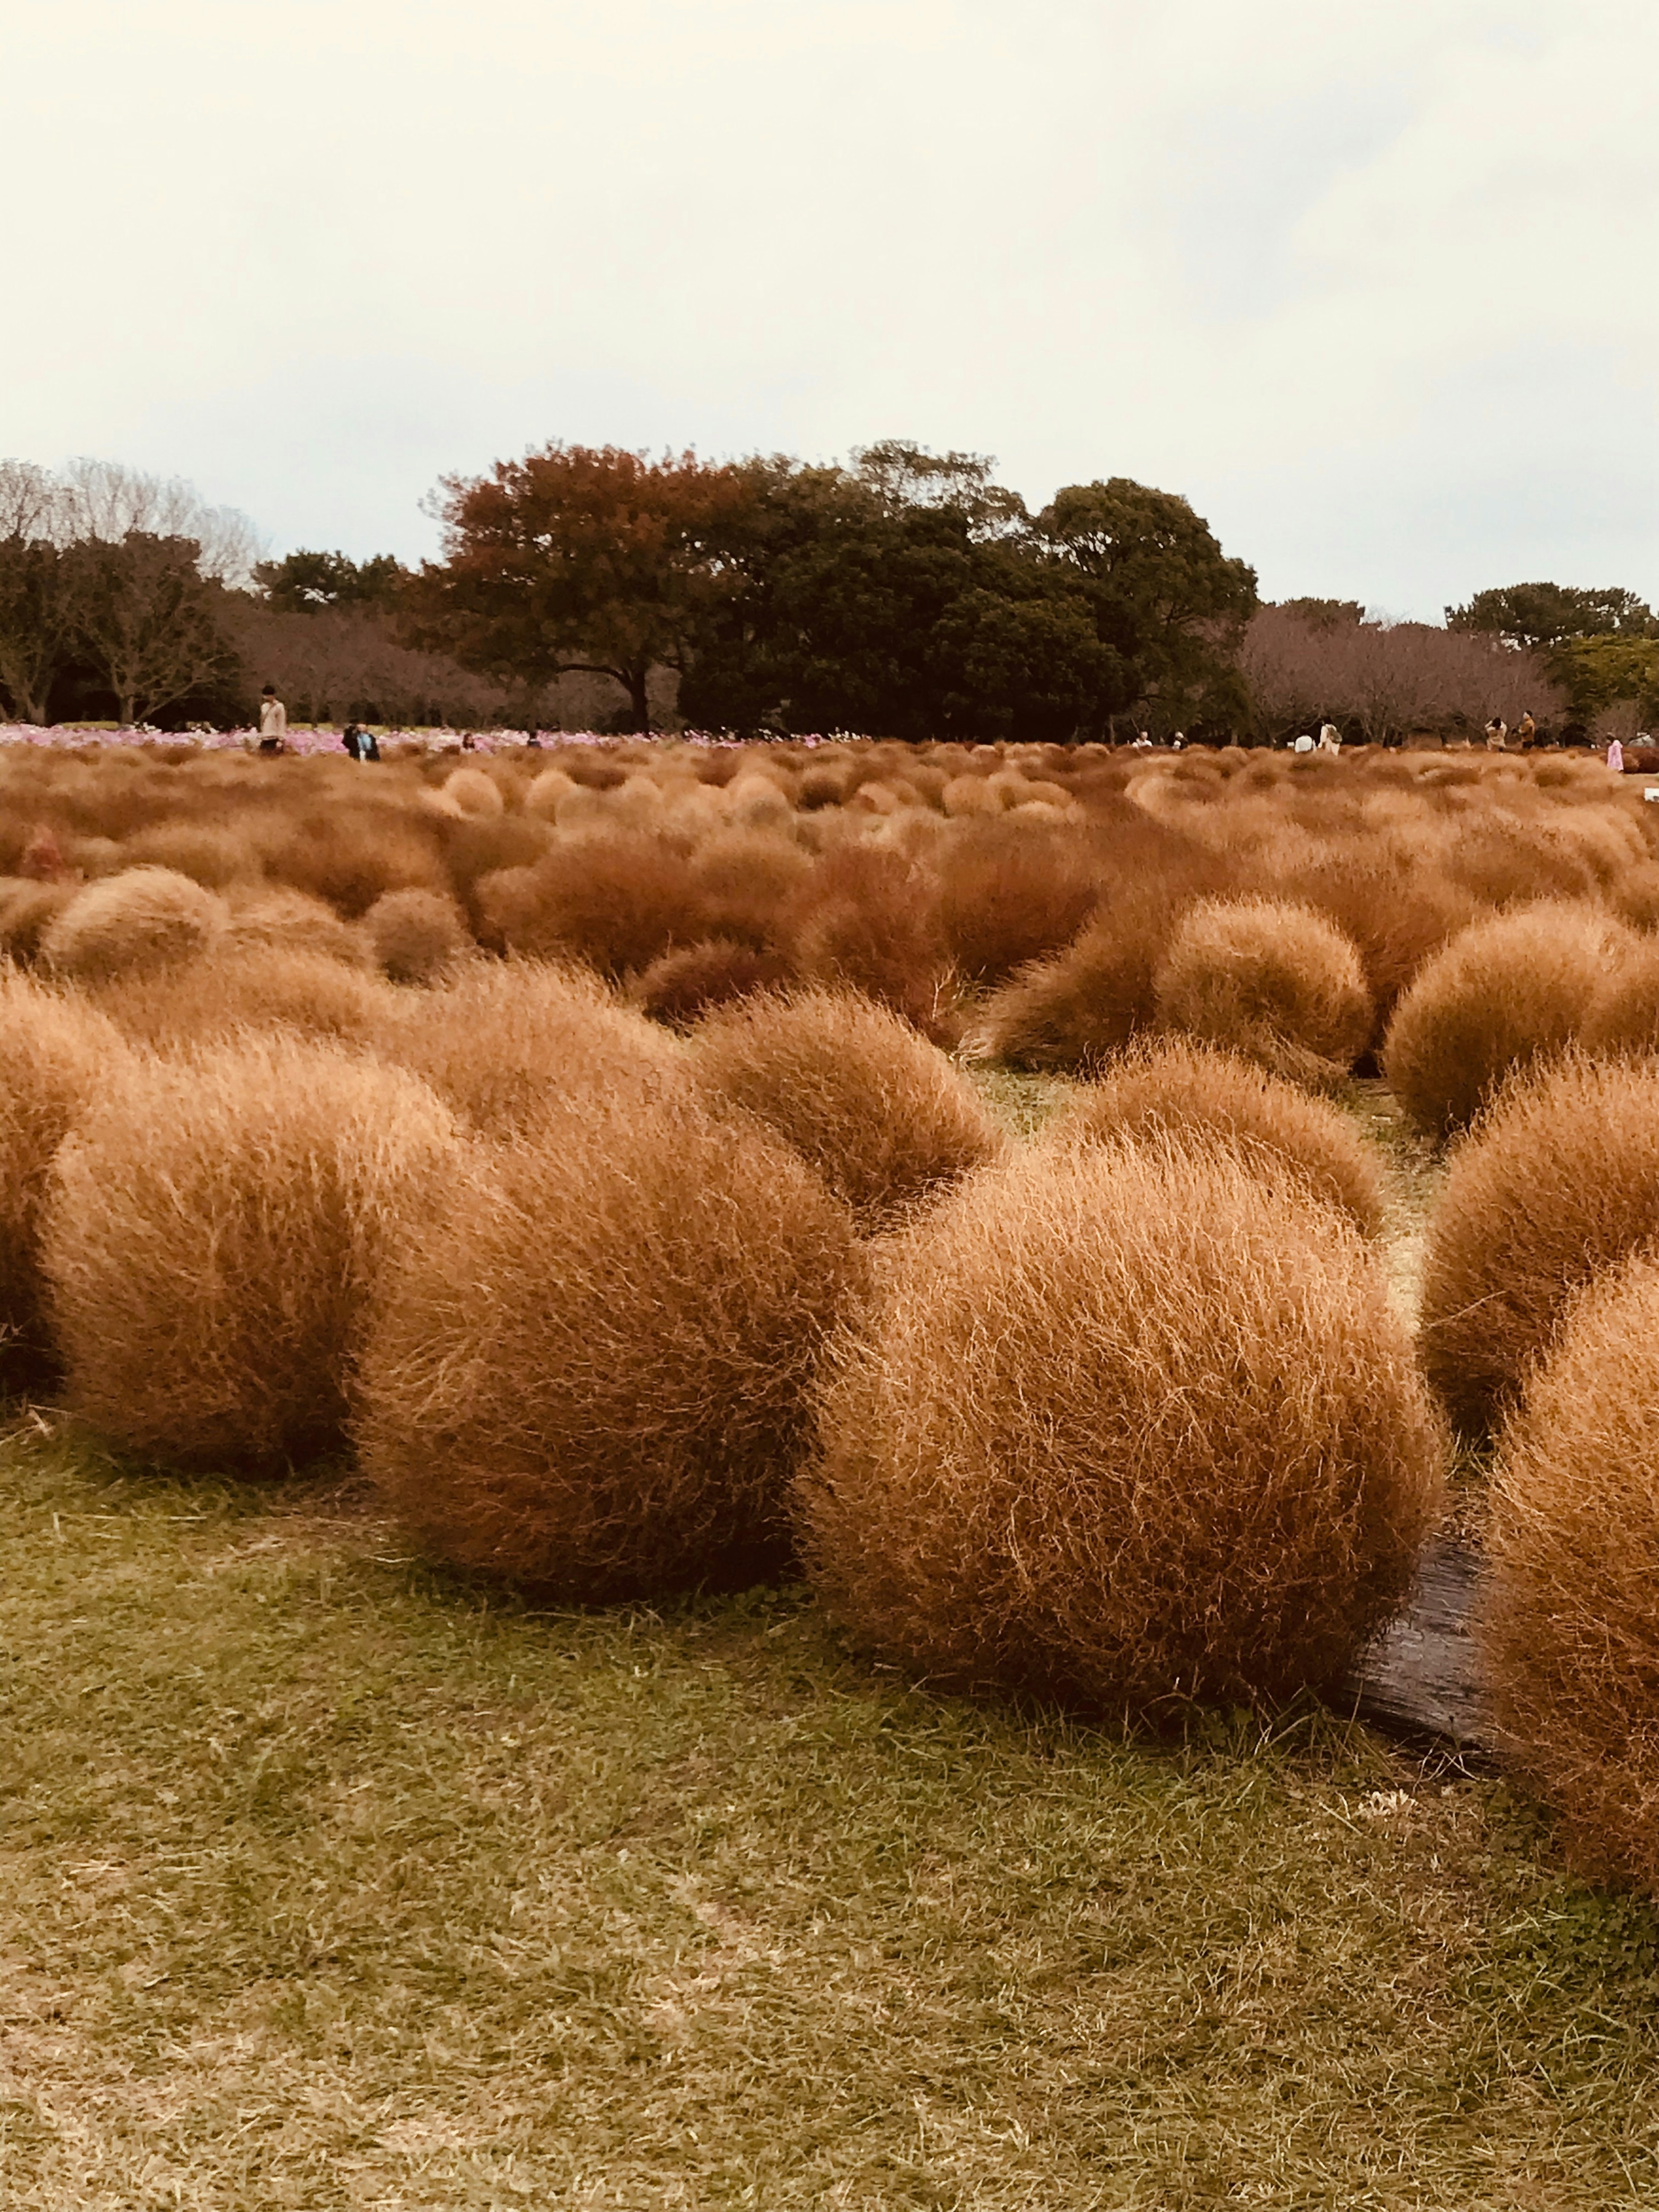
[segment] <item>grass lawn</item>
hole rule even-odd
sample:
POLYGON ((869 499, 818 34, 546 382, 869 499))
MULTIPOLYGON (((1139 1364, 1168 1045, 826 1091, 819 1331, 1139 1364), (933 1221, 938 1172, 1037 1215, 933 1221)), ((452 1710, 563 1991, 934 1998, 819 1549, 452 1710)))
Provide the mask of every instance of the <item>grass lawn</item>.
POLYGON ((848 1651, 797 1590, 634 1613, 544 1614, 432 1574, 349 1495, 316 1484, 282 1496, 124 1474, 44 1420, 22 1417, 0 1451, 6 1758, 0 1845, 0 2201, 9 2212, 468 2207, 1601 2207, 1659 2203, 1659 1922, 1646 1905, 1594 1892, 1560 1871, 1547 1826, 1492 1779, 1445 1771, 1316 1711, 1266 1732, 1241 1717, 1176 1747, 1133 1747, 1063 1721, 932 1698, 848 1651))

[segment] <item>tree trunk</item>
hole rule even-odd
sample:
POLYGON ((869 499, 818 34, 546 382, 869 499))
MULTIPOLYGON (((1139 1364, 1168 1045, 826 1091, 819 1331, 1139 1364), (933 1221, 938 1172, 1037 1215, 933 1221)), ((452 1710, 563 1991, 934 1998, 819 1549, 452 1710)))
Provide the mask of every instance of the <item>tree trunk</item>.
POLYGON ((627 679, 635 732, 648 736, 651 732, 650 712, 647 692, 647 670, 642 666, 629 669, 627 679))

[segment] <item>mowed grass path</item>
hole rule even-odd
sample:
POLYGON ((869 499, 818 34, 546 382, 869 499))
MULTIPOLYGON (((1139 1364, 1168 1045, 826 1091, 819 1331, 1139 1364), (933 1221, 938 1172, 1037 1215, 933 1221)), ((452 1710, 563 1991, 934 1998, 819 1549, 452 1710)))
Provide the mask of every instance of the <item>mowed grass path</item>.
MULTIPOLYGON (((850 1653, 797 1590, 635 1613, 546 1614, 430 1573, 353 1497, 313 1484, 283 1496, 125 1473, 21 1413, 0 1450, 4 1740, 0 1843, 0 2203, 9 2211, 494 2207, 1182 2208, 1203 2206, 1557 2208, 1659 2204, 1659 1917, 1563 1874, 1545 1825, 1493 1780, 1451 1773, 1311 1710, 1267 1731, 1240 1717, 1176 1747, 1128 1746, 1109 1733, 930 1696, 850 1653)), ((1408 1305, 1430 1167, 1373 1085, 1349 1102, 1393 1164, 1396 1274, 1408 1305)), ((1035 1127, 1065 1086, 990 1073, 981 1079, 1012 1126, 1035 1127)))
POLYGON ((1564 1877, 1541 1827, 1494 1782, 1437 1773, 1335 1720, 1309 1715, 1271 1737, 1240 1719, 1180 1748, 1127 1747, 1108 1735, 924 1695, 846 1653, 798 1591, 631 1613, 544 1615, 432 1577, 347 1499, 270 1498, 122 1474, 30 1425, 0 1452, 6 1515, 0 2203, 22 2208, 625 2206, 1601 2206, 1659 2202, 1659 1948, 1650 1912, 1564 1877))

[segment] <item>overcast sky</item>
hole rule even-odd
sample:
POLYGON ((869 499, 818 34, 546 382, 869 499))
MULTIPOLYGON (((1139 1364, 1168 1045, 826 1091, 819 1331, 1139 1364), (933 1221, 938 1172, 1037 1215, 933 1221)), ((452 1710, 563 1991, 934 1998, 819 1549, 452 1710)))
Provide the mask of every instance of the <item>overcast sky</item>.
POLYGON ((0 29, 5 131, 0 451, 52 464, 81 453, 180 474, 252 516, 277 551, 299 544, 420 556, 436 544, 418 503, 437 478, 552 439, 828 458, 888 434, 986 452, 1034 506, 1060 483, 1121 473, 1188 495, 1273 597, 1315 592, 1426 617, 1481 586, 1541 576, 1659 592, 1659 7, 1641 0, 8 0, 0 29))

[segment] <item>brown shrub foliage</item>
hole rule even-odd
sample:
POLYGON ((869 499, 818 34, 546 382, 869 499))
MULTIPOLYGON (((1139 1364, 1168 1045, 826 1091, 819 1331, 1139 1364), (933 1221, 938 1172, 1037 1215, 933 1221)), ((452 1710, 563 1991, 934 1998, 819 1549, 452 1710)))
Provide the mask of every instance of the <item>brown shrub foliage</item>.
POLYGON ((273 1469, 340 1443, 361 1316, 389 1244, 411 1214, 425 1215, 459 1158, 453 1118, 433 1095, 397 1069, 291 1037, 246 1036, 184 1060, 130 1058, 58 1154, 43 1224, 42 1262, 72 1410, 121 1449, 183 1465, 273 1469))
POLYGON ((797 911, 792 940, 793 962, 803 975, 817 983, 848 986, 879 1001, 927 1035, 945 1035, 951 1020, 950 957, 939 917, 936 884, 930 872, 896 850, 867 844, 842 844, 826 853, 804 890, 797 911))
POLYGON ((501 815, 505 808, 502 793, 495 781, 483 769, 462 766, 448 775, 441 787, 441 797, 461 814, 486 817, 501 815))
POLYGON ((405 999, 382 1041, 382 1051, 429 1084, 477 1133, 492 1139, 532 1136, 562 1125, 553 1110, 564 1097, 612 1092, 641 1097, 686 1088, 692 1080, 684 1048, 661 1028, 616 1001, 590 972, 511 960, 468 969, 443 988, 405 999))
POLYGON ((1156 977, 1181 916, 1194 902, 1227 888, 1233 866, 1224 855, 1205 851, 1149 817, 1110 789, 1097 806, 1097 829, 1108 863, 1093 920, 1063 952, 1022 969, 992 998, 981 1019, 978 1039, 995 1056, 1029 1069, 1087 1073, 1157 1018, 1156 977))
POLYGON ((76 894, 76 885, 67 882, 46 882, 18 878, 0 878, 0 957, 32 963, 38 956, 41 937, 49 925, 76 894))
POLYGON ((1563 1050, 1573 1041, 1600 986, 1632 947, 1631 933, 1600 909, 1590 906, 1548 902, 1479 921, 1458 934, 1425 967, 1398 1006, 1382 1050, 1385 1073, 1409 1115, 1423 1129, 1441 1137, 1468 1124, 1507 1076, 1563 1050))
POLYGON ((1204 901, 1185 915, 1157 975, 1156 994, 1159 1023, 1225 1050, 1236 1051, 1291 1079, 1320 1083, 1336 1081, 1349 1071, 1370 1037, 1374 1011, 1356 949, 1334 925, 1314 909, 1284 901, 1204 901))
POLYGON ((1588 1875, 1629 1880, 1659 1893, 1659 1493, 1652 1443, 1659 1421, 1659 1261, 1645 1255, 1604 1278, 1575 1303, 1547 1362, 1530 1376, 1522 1401, 1506 1428, 1492 1480, 1486 1540, 1488 1577, 1478 1627, 1491 1704, 1515 1764, 1553 1808, 1571 1856, 1588 1875))
POLYGON ((229 921, 222 943, 227 951, 304 952, 365 969, 374 966, 374 951, 362 925, 347 922, 320 898, 285 886, 264 886, 232 897, 229 921))
POLYGON ((482 878, 477 893, 480 911, 510 951, 552 961, 582 960, 613 980, 642 971, 671 946, 696 942, 702 933, 702 904, 686 855, 670 841, 651 834, 599 832, 561 839, 535 866, 505 869, 482 878))
POLYGON ((315 1039, 374 1048, 395 1019, 395 1003, 388 987, 375 976, 305 948, 252 947, 227 942, 201 959, 100 987, 92 997, 128 1041, 157 1051, 173 1053, 198 1042, 226 1039, 242 1029, 289 1030, 315 1039))
POLYGON ((127 864, 155 866, 176 872, 210 889, 220 890, 258 873, 258 863, 246 838, 232 830, 187 820, 166 820, 135 833, 126 842, 125 857, 127 864))
POLYGON ((775 1568, 784 1547, 785 1485, 811 1426, 805 1399, 823 1337, 859 1278, 850 1218, 803 1165, 754 1126, 725 1124, 686 1092, 652 1102, 593 1097, 553 1106, 544 1142, 507 1147, 459 1180, 443 1218, 415 1241, 386 1290, 363 1362, 362 1460, 381 1492, 432 1556, 584 1601, 650 1594, 709 1581, 744 1581, 775 1568))
POLYGON ((349 919, 356 919, 387 891, 414 888, 441 891, 448 889, 435 826, 390 801, 359 800, 285 815, 266 852, 266 871, 272 878, 313 895, 349 919))
POLYGON ((365 914, 362 926, 381 969, 395 982, 429 985, 451 971, 474 950, 474 941, 454 901, 431 891, 411 890, 385 894, 365 914))
POLYGON ((1617 963, 1601 977, 1585 1013, 1577 1038, 1584 1050, 1594 1054, 1639 1055, 1659 1053, 1659 943, 1643 937, 1625 950, 1617 963))
POLYGON ((870 1316, 846 1340, 822 1406, 823 1457, 799 1489, 805 1548, 814 1579, 836 1613, 868 1643, 947 1686, 1008 1686, 1120 1711, 1170 1712, 1194 1701, 1261 1702, 1334 1679, 1362 1639, 1400 1603, 1439 1498, 1442 1437, 1378 1271, 1359 1238, 1330 1212, 1281 1186, 1273 1202, 1235 1157, 1201 1158, 1182 1146, 1126 1146, 1039 1151, 973 1178, 951 1201, 885 1249, 870 1316))
POLYGON ((91 984, 189 959, 208 947, 224 928, 229 915, 222 900, 190 878, 164 868, 145 866, 101 879, 78 891, 46 924, 40 940, 40 959, 59 975, 91 984))
POLYGON ((1286 890, 1295 901, 1317 908, 1351 939, 1358 953, 1375 1013, 1371 1042, 1380 1042, 1399 1000, 1426 961, 1477 915, 1474 897, 1428 868, 1413 868, 1395 860, 1336 858, 1297 872, 1286 890))
POLYGON ((708 1014, 694 1036, 693 1057, 703 1088, 754 1115, 789 1144, 849 1206, 866 1230, 890 1229, 936 1190, 1001 1152, 1004 1140, 977 1096, 950 1061, 893 1012, 854 993, 810 988, 787 998, 770 994, 708 1014))
POLYGON ((1288 1166, 1316 1198, 1341 1212, 1364 1236, 1376 1237, 1383 1223, 1383 1188, 1376 1157, 1346 1114, 1244 1059, 1181 1039, 1159 1039, 1132 1049, 1069 1102, 1045 1127, 1044 1141, 1062 1147, 1165 1135, 1203 1151, 1231 1146, 1252 1170, 1288 1166))
POLYGON ((1513 1395, 1529 1361, 1547 1351, 1573 1291, 1659 1235, 1659 1066, 1571 1058, 1506 1088, 1452 1153, 1445 1186, 1430 1221, 1422 1296, 1421 1345, 1425 1370, 1462 1428, 1478 1432, 1513 1395))
POLYGON ((40 1259, 40 1217, 51 1166, 60 1145, 82 1120, 104 1083, 117 1079, 124 1050, 119 1035, 100 1012, 82 1000, 37 988, 15 970, 0 967, 0 1344, 35 1358, 46 1349, 40 1259))
POLYGON ((1094 853, 1073 835, 999 820, 958 836, 946 851, 941 872, 940 920, 950 954, 962 974, 976 981, 999 985, 1018 969, 1056 952, 1076 938, 1094 909, 1100 890, 1100 865, 1094 853))
POLYGON ((783 955, 728 939, 714 939, 662 955, 633 983, 629 996, 650 1018, 682 1029, 694 1024, 708 1009, 786 987, 793 978, 789 963, 783 955))

